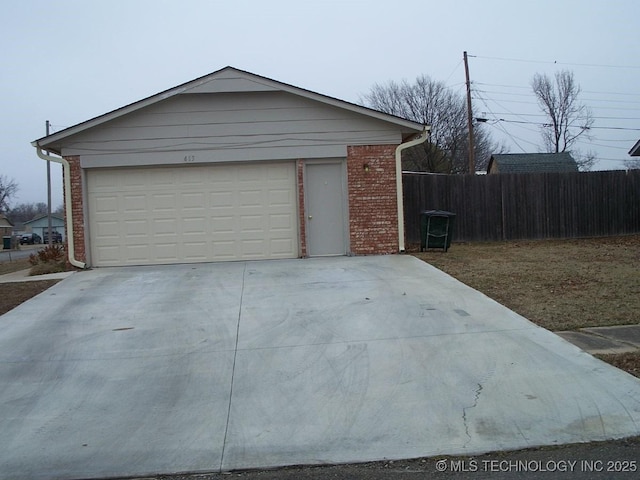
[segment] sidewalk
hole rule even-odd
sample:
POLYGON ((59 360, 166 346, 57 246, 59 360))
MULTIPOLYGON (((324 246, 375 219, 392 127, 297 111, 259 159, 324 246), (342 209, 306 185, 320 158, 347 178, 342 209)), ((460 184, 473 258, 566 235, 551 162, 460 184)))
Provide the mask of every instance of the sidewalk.
POLYGON ((616 354, 640 351, 640 324, 634 325, 599 327, 584 328, 574 331, 563 331, 555 333, 571 343, 586 351, 591 354, 616 354))
POLYGON ((29 269, 22 270, 2 275, 0 275, 0 283, 6 283, 25 282, 30 281, 53 280, 64 279, 76 272, 72 271, 63 272, 41 275, 29 276, 29 269))

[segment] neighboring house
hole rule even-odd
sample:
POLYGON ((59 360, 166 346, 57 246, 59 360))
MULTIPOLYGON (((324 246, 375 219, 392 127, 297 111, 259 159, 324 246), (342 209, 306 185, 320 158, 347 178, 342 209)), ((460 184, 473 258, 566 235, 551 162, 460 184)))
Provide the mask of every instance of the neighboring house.
POLYGON ((35 147, 61 155, 68 185, 67 202, 73 228, 66 231, 71 243, 69 256, 80 265, 95 266, 161 264, 235 260, 291 258, 328 255, 396 253, 404 248, 401 178, 397 178, 401 150, 423 139, 424 125, 226 66, 221 70, 32 142, 35 147))
MULTIPOLYGON (((24 223, 24 227, 26 231, 38 234, 41 238, 45 239, 45 234, 48 230, 48 215, 42 215, 24 223)), ((52 213, 52 231, 60 233, 64 242, 65 236, 65 226, 63 217, 52 213)))
POLYGON ((628 153, 629 153, 629 155, 633 157, 637 157, 640 156, 640 140, 638 140, 628 153))
POLYGON ((5 216, 0 214, 0 237, 11 236, 13 235, 13 232, 14 226, 5 216))
POLYGON ((487 174, 504 173, 535 173, 558 172, 579 172, 577 163, 567 151, 562 153, 534 153, 512 154, 495 154, 491 156, 487 169, 487 174))

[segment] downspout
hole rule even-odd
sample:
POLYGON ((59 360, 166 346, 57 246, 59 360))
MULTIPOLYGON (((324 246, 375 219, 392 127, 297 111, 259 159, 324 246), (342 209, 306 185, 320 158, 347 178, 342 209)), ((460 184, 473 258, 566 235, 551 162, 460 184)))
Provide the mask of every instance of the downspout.
POLYGON ((56 157, 49 155, 43 153, 39 145, 36 144, 37 153, 38 157, 46 161, 51 161, 62 164, 64 173, 64 183, 66 225, 68 252, 68 259, 71 264, 76 267, 82 269, 86 267, 85 263, 80 261, 75 258, 75 253, 73 227, 72 205, 71 194, 70 166, 67 160, 61 157, 56 157))
POLYGON ((401 161, 402 153, 405 149, 424 143, 429 138, 431 127, 426 125, 421 135, 417 138, 408 142, 400 144, 396 149, 395 155, 396 157, 396 180, 397 202, 398 228, 399 250, 401 253, 405 251, 405 239, 404 216, 403 193, 402 170, 402 165, 401 161))

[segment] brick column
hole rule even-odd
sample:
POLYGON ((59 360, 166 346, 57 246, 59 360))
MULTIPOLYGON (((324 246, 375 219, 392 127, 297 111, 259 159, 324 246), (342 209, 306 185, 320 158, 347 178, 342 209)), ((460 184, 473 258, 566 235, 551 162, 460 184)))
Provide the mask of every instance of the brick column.
POLYGON ((350 146, 347 150, 347 163, 349 210, 349 227, 351 252, 355 254, 382 254, 399 253, 398 232, 395 152, 397 145, 375 145, 373 146, 350 146))
MULTIPOLYGON (((70 168, 71 200, 72 204, 73 232, 74 240, 75 258, 80 261, 86 262, 84 217, 83 196, 82 171, 80 165, 80 156, 68 156, 64 157, 69 164, 70 168)), ((66 214, 65 216, 65 226, 66 224, 66 214)))
POLYGON ((297 160, 296 168, 297 166, 298 192, 298 202, 299 224, 299 233, 300 249, 299 256, 303 258, 307 257, 306 230, 305 215, 304 192, 304 160, 297 160))

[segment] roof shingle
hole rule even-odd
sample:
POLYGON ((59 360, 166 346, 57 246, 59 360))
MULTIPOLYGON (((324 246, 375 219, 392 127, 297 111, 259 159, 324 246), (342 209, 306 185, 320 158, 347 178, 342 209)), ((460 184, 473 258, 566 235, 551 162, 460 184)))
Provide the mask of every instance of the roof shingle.
POLYGON ((564 152, 560 153, 534 153, 512 154, 495 154, 491 156, 487 171, 488 173, 534 173, 557 172, 579 172, 578 165, 569 152, 564 152), (497 165, 497 172, 495 168, 497 165))

